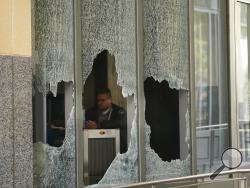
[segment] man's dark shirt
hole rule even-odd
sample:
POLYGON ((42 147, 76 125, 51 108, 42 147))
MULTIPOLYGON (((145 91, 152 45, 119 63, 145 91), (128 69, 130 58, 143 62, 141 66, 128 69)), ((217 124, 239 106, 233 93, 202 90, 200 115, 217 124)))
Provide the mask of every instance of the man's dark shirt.
POLYGON ((127 151, 127 120, 126 111, 122 108, 114 104, 112 104, 111 110, 112 110, 110 115, 109 120, 104 120, 100 122, 99 121, 99 117, 100 110, 96 107, 88 109, 85 114, 85 120, 87 121, 91 120, 96 122, 97 124, 97 128, 104 129, 119 129, 120 131, 120 149, 121 153, 123 153, 127 151))

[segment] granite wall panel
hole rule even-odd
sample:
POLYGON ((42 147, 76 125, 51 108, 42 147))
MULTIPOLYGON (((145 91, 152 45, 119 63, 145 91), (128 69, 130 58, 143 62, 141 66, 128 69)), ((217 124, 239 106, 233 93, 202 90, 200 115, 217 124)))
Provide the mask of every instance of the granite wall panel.
POLYGON ((13 77, 14 109, 14 187, 23 188, 33 187, 33 170, 32 155, 33 151, 32 138, 32 70, 31 59, 26 57, 13 57, 13 77))
POLYGON ((1 57, 0 55, 0 187, 8 188, 9 187, 13 187, 13 167, 14 161, 13 154, 14 156, 13 145, 13 99, 12 86, 13 88, 12 79, 12 57, 7 56, 1 57))
POLYGON ((26 188, 33 187, 33 162, 32 155, 33 157, 32 138, 32 71, 31 58, 27 57, 20 57, 0 56, 0 187, 6 188, 11 187, 26 188))

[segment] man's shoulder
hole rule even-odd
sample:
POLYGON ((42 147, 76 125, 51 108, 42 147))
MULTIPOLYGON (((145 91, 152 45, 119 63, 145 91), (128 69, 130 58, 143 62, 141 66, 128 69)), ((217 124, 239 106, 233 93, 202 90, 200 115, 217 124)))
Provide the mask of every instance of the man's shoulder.
POLYGON ((119 106, 115 104, 112 104, 112 109, 120 115, 126 114, 126 110, 119 106))

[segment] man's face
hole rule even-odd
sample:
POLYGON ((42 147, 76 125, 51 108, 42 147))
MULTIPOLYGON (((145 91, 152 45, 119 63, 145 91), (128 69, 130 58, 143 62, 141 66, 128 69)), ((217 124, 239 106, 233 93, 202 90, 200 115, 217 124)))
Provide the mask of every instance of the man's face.
POLYGON ((103 111, 109 108, 110 107, 111 107, 112 102, 110 96, 107 94, 98 94, 97 96, 97 100, 98 108, 102 111, 103 111))

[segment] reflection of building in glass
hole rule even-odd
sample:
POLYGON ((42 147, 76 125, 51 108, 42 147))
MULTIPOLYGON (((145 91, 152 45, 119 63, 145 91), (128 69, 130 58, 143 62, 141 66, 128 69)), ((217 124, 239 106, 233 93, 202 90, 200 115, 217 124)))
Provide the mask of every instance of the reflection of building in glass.
POLYGON ((227 75, 226 42, 226 38, 223 34, 226 28, 226 24, 224 22, 226 14, 225 1, 211 0, 213 1, 195 1, 194 14, 194 35, 195 59, 196 101, 196 117, 197 155, 198 162, 197 163, 198 173, 209 172, 220 165, 220 157, 223 151, 229 146, 228 115, 228 90, 227 75))

